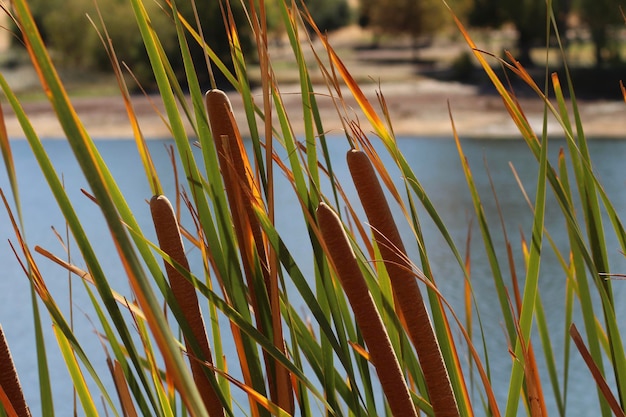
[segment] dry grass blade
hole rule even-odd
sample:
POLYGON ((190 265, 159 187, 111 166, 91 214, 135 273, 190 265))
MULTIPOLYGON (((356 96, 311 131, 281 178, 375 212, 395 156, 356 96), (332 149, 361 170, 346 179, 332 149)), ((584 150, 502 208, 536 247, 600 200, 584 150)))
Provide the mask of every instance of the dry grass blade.
POLYGON ((113 377, 115 385, 120 401, 124 415, 124 417, 136 417, 138 416, 126 381, 122 367, 118 361, 107 358, 107 362, 113 377))
MULTIPOLYGON (((34 251, 52 261, 83 280, 95 286, 95 283, 92 276, 88 272, 83 270, 75 265, 71 264, 39 246, 35 246, 34 251)), ((145 316, 138 305, 135 303, 131 303, 126 297, 115 291, 112 292, 114 299, 122 306, 130 311, 134 315, 144 320, 145 320, 145 316)))
POLYGON ((232 376, 226 372, 221 371, 216 368, 216 372, 226 379, 235 386, 243 391, 259 405, 263 408, 270 412, 272 415, 280 417, 292 416, 293 412, 288 413, 284 410, 272 402, 266 397, 260 393, 256 391, 246 383, 243 383, 232 376))
MULTIPOLYGON (((335 50, 330 44, 327 37, 320 30, 317 26, 313 18, 307 10, 304 10, 304 18, 309 26, 316 33, 317 37, 322 43, 328 55, 328 58, 332 64, 333 77, 326 78, 334 84, 337 91, 340 91, 335 73, 336 71, 352 94, 358 105, 374 129, 377 135, 385 142, 391 141, 394 136, 391 130, 380 117, 363 91, 335 50)), ((343 99, 340 99, 341 104, 344 105, 343 99)), ((324 72, 323 66, 320 65, 324 72)))
POLYGON ((336 214, 328 205, 321 203, 317 210, 318 221, 322 237, 326 247, 326 251, 339 278, 352 308, 355 318, 369 351, 371 361, 374 366, 393 415, 398 416, 417 416, 408 388, 387 332, 367 286, 347 236, 340 220, 336 214))
MULTIPOLYGON (((15 197, 17 197, 18 190, 13 157, 11 147, 4 117, 4 110, 0 104, 0 148, 5 166, 5 168, 9 178, 12 192, 15 197)), ((15 198, 15 200, 18 205, 18 212, 19 210, 19 198, 15 198)))
POLYGON ((0 405, 5 408, 0 408, 8 417, 18 417, 16 412, 1 385, 0 386, 0 405))
MULTIPOLYGON (((217 147, 219 161, 233 218, 235 229, 244 261, 244 268, 249 279, 253 276, 256 256, 260 260, 262 274, 271 308, 273 328, 271 329, 274 345, 285 354, 281 320, 278 284, 275 274, 270 274, 267 254, 261 228, 254 212, 254 207, 264 207, 260 192, 254 180, 253 171, 247 156, 240 133, 234 119, 232 107, 227 95, 221 90, 213 89, 206 94, 207 110, 213 136, 217 147)), ((290 373, 279 363, 273 360, 276 371, 275 377, 268 371, 268 378, 271 399, 281 408, 290 411, 294 410, 290 373)), ((254 292, 250 292, 252 308, 258 311, 258 305, 254 292)), ((269 334, 270 329, 260 328, 261 332, 269 334)), ((266 354, 265 356, 266 363, 272 361, 266 354)))
POLYGON ((10 405, 14 409, 16 417, 30 417, 31 414, 24 397, 22 389, 6 339, 1 324, 0 327, 0 385, 10 405))
MULTIPOLYGON (((205 325, 201 314, 195 288, 188 280, 169 263, 165 262, 166 270, 173 293, 192 332, 201 350, 202 360, 212 363, 212 355, 206 333, 205 325)), ((150 206, 159 244, 162 250, 185 269, 189 270, 189 265, 185 254, 178 224, 174 211, 168 199, 161 195, 152 197, 150 206)), ((190 363, 194 380, 203 399, 208 412, 212 416, 223 416, 224 412, 222 404, 218 395, 205 373, 207 369, 198 361, 192 359, 190 363)), ((186 341, 188 352, 192 353, 189 341, 186 341)))
POLYGON ((570 327, 570 335, 575 344, 588 367, 599 389, 602 393, 614 414, 619 417, 626 417, 626 413, 622 409, 603 376, 601 371, 599 370, 586 346, 585 345, 582 337, 578 331, 576 326, 573 323, 570 327))
POLYGON ((373 231, 374 236, 390 278, 395 302, 400 310, 399 314, 418 355, 434 411, 437 416, 458 416, 459 412, 441 351, 416 279, 391 212, 370 160, 364 152, 353 150, 347 153, 348 165, 359 196, 373 231))

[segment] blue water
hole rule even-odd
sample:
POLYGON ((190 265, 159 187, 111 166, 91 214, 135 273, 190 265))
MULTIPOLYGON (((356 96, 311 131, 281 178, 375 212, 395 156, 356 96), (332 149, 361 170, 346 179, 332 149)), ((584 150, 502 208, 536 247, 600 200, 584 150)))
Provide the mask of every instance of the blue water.
MULTIPOLYGON (((523 142, 512 140, 471 140, 462 141, 491 225, 495 244, 500 250, 502 270, 507 271, 504 244, 486 171, 487 163, 505 220, 505 226, 514 250, 519 277, 524 276, 520 230, 530 239, 532 214, 523 198, 509 164, 514 166, 531 199, 534 199, 537 164, 523 142)), ((406 138, 400 140, 400 146, 460 250, 464 250, 473 209, 454 142, 439 138, 406 138)), ((0 278, 0 322, 7 336, 33 415, 40 415, 36 362, 30 296, 28 283, 7 242, 17 243, 3 208, 0 212, 0 261, 3 266, 0 278)), ((65 236, 65 223, 25 141, 13 141, 12 145, 19 184, 27 241, 31 247, 39 245, 63 257, 64 249, 50 227, 65 236)), ((54 165, 63 176, 66 188, 101 258, 115 289, 124 295, 131 295, 105 224, 96 205, 80 192, 88 186, 76 164, 68 146, 63 140, 48 140, 45 146, 54 165)), ((485 330, 498 399, 504 406, 511 362, 490 271, 485 259, 479 231, 474 218, 471 244, 472 278, 485 330)), ((68 273, 36 254, 51 292, 64 312, 73 308, 76 333, 103 378, 108 379, 104 350, 95 332, 99 329, 82 285, 75 277, 72 281, 74 293, 70 304, 68 273)), ((102 140, 97 145, 146 234, 151 237, 152 225, 146 200, 152 196, 133 142, 122 140, 102 140)), ((462 275, 434 225, 421 211, 421 220, 428 252, 439 288, 453 307, 463 308, 462 275)), ((607 193, 621 215, 626 211, 625 175, 623 170, 626 142, 609 140, 593 140, 590 147, 596 170, 607 193)), ((565 288, 564 275, 551 253, 547 253, 541 268, 541 292, 557 357, 561 357, 565 335, 563 311, 565 288)), ((306 273, 312 270, 304 227, 299 216, 289 215, 299 207, 292 190, 281 176, 277 175, 278 228, 306 273)), ((57 415, 64 416, 72 414, 72 396, 69 378, 44 311, 44 321, 57 415)), ((577 353, 573 350, 567 415, 588 415, 586 411, 593 408, 596 400, 591 380, 577 353)), ((165 140, 150 141, 151 152, 167 196, 174 198, 174 182, 170 160, 165 148, 172 143, 165 140)), ((347 145, 343 139, 329 141, 335 170, 352 202, 356 193, 349 182, 344 160, 347 145)), ((546 214, 546 227, 558 246, 564 250, 567 239, 560 210, 553 200, 549 199, 546 214)), ((626 272, 626 265, 613 234, 607 233, 613 272, 626 272)), ((407 233, 405 243, 414 260, 418 259, 417 246, 407 233)), ((554 141, 550 146, 550 158, 554 162, 564 141, 554 141)), ((11 201, 9 184, 4 170, 0 172, 0 185, 11 201)), ((623 298, 625 282, 617 281, 614 285, 616 299, 623 298)), ((547 399, 552 398, 548 378, 543 379, 547 399)), ((616 306, 618 318, 624 314, 623 303, 616 306)), ((399 186, 402 179, 392 168, 391 172, 399 186)), ((540 361, 544 361, 538 344, 535 350, 540 361)), ((550 402, 550 414, 555 414, 555 404, 550 402)), ((74 260, 81 267, 80 257, 74 260)))

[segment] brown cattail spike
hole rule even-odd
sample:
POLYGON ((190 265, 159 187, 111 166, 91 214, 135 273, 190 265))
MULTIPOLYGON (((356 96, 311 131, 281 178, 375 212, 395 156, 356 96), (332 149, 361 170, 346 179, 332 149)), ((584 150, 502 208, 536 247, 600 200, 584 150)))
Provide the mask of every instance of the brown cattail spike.
POLYGON ((347 153, 347 160, 352 177, 378 246, 390 279, 396 304, 400 309, 399 315, 403 321, 410 339, 415 347, 424 376, 433 410, 437 417, 457 417, 459 413, 456 401, 437 339, 404 246, 372 164, 364 152, 353 150, 347 153))
POLYGON ((0 386, 6 395, 11 405, 15 411, 18 417, 30 417, 31 415, 30 411, 26 403, 23 393, 7 342, 1 326, 0 327, 0 386))
POLYGON ((393 415, 406 417, 417 416, 416 411, 398 361, 381 318, 370 293, 355 256, 340 220, 333 210, 322 202, 317 209, 318 223, 326 249, 350 303, 357 323, 370 354, 370 359, 374 366, 393 415))
MULTIPOLYGON (((166 272, 175 298, 182 311, 185 320, 188 324, 201 351, 201 360, 212 364, 212 355, 208 340, 204 323, 199 306, 195 288, 180 272, 167 262, 165 262, 166 272)), ((153 196, 150 202, 151 212, 161 250, 188 271, 189 267, 175 213, 168 199, 164 195, 153 196)), ((210 416, 224 416, 223 406, 217 393, 205 373, 206 367, 198 360, 191 358, 190 363, 193 376, 210 416)), ((190 341, 186 340, 187 349, 192 356, 190 341)))
MULTIPOLYGON (((206 95, 207 110, 213 136, 215 141, 222 174, 239 242, 243 249, 244 265, 250 275, 254 269, 252 265, 254 257, 248 244, 254 245, 262 265, 266 289, 271 288, 267 266, 266 252, 262 233, 254 212, 253 205, 264 206, 260 194, 254 181, 254 177, 239 130, 235 122, 231 104, 229 98, 223 91, 214 89, 209 91, 206 95)), ((254 299, 252 308, 256 308, 254 299)))
MULTIPOLYGON (((216 146, 221 170, 237 237, 249 286, 253 286, 251 279, 255 273, 255 262, 259 259, 267 296, 272 310, 273 329, 265 329, 260 321, 257 322, 262 333, 272 336, 275 346, 284 353, 286 352, 281 325, 280 306, 277 279, 269 272, 269 259, 266 252, 264 236, 253 208, 264 206, 260 191, 255 181, 253 171, 246 153, 243 141, 234 118, 232 107, 228 97, 222 90, 212 89, 206 95, 207 110, 212 133, 216 146)), ((268 373, 267 377, 271 399, 289 413, 293 413, 294 408, 293 391, 289 372, 284 366, 264 352, 268 373)), ((250 292, 250 303, 256 312, 260 295, 250 292)))

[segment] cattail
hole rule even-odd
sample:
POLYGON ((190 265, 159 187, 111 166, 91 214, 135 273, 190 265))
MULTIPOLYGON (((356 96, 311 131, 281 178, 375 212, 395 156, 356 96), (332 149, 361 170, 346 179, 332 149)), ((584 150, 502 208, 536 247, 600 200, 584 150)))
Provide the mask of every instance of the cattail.
POLYGON ((371 227, 391 282, 395 303, 400 309, 399 314, 403 321, 410 339, 415 347, 424 376, 433 410, 437 417, 459 416, 457 404, 437 339, 404 246, 376 174, 367 155, 362 151, 350 150, 347 155, 348 165, 359 196, 371 227))
POLYGON ((255 184, 251 166, 246 153, 240 133, 235 122, 231 104, 227 95, 222 90, 212 89, 206 95, 207 110, 213 136, 216 144, 219 161, 229 203, 240 245, 244 246, 245 266, 251 274, 253 258, 250 247, 245 246, 248 243, 254 245, 261 260, 266 289, 271 287, 267 270, 267 263, 261 230, 256 218, 253 207, 253 203, 259 206, 263 205, 259 190, 255 184), (246 238, 251 235, 252 239, 246 238))
MULTIPOLYGON (((205 372, 208 371, 202 361, 212 364, 212 355, 207 336, 204 321, 199 306, 195 288, 179 271, 167 262, 165 262, 166 271, 173 294, 192 333, 200 349, 201 356, 200 361, 192 358, 190 361, 193 378, 203 399, 210 416, 224 416, 223 406, 217 393, 205 372)), ((150 202, 150 208, 160 248, 184 269, 189 271, 189 265, 184 250, 183 243, 174 211, 168 199, 164 195, 153 196, 150 202)), ((192 355, 191 345, 186 338, 187 351, 192 355)))
MULTIPOLYGON (((274 344, 280 351, 285 352, 281 321, 279 294, 277 281, 269 271, 269 262, 265 248, 263 233, 254 211, 254 207, 263 207, 263 200, 254 179, 253 171, 247 156, 241 135, 235 122, 233 110, 228 96, 222 90, 212 89, 206 95, 207 111, 212 132, 217 148, 219 161, 237 237, 242 253, 244 269, 248 278, 248 285, 252 288, 251 278, 254 274, 256 258, 260 260, 262 274, 272 314, 272 329, 259 329, 266 335, 271 331, 274 344)), ((293 413, 294 407, 293 393, 290 374, 284 366, 264 353, 265 362, 268 369, 268 385, 272 400, 289 413, 293 413)), ((251 292, 250 301, 254 311, 258 309, 257 294, 251 292)))
POLYGON ((322 202, 317 209, 318 224, 329 256, 352 308, 354 316, 370 354, 370 358, 375 368, 388 403, 394 416, 417 416, 414 404, 411 399, 410 393, 388 335, 368 288, 341 222, 333 210, 322 202))
POLYGON ((10 404, 18 417, 30 417, 31 415, 30 411, 26 403, 14 364, 2 327, 0 325, 0 386, 4 392, 10 404))

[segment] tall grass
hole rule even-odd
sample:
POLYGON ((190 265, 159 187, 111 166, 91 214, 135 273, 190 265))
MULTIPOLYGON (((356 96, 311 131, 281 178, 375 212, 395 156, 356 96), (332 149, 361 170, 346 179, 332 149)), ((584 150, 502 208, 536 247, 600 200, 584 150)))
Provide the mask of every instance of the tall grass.
MULTIPOLYGON (((184 95, 141 0, 129 0, 150 60, 184 178, 175 195, 166 196, 134 110, 123 70, 100 19, 93 17, 115 70, 146 177, 157 240, 151 242, 152 230, 142 229, 129 205, 74 108, 33 20, 27 0, 15 0, 11 12, 45 93, 55 111, 76 160, 88 181, 89 193, 107 225, 132 292, 124 297, 113 286, 102 265, 110 261, 97 253, 48 154, 17 97, 0 72, 0 84, 65 219, 86 271, 47 248, 31 247, 23 236, 22 207, 11 145, 1 118, 0 141, 14 204, 5 201, 15 232, 14 250, 32 287, 42 413, 55 415, 47 357, 53 341, 43 340, 41 305, 48 314, 78 400, 76 413, 87 415, 161 416, 188 415, 314 416, 427 415, 444 416, 505 415, 547 416, 546 398, 553 395, 559 415, 566 415, 573 341, 597 383, 598 409, 586 413, 623 415, 626 398, 626 360, 613 297, 606 233, 613 232, 626 252, 626 235, 621 221, 595 175, 567 66, 564 78, 546 73, 546 88, 540 88, 513 56, 495 63, 475 45, 460 21, 454 22, 498 92, 537 164, 532 226, 524 242, 525 277, 517 277, 510 241, 504 229, 507 255, 503 260, 493 242, 498 226, 488 219, 478 190, 451 115, 451 129, 472 200, 511 356, 507 400, 499 402, 494 391, 485 339, 492 337, 480 325, 480 306, 474 301, 470 266, 397 144, 382 93, 377 111, 330 44, 299 4, 278 0, 280 14, 298 70, 301 107, 287 108, 272 68, 264 1, 246 3, 247 21, 256 44, 256 56, 245 56, 229 4, 222 9, 231 44, 232 72, 203 40, 201 22, 185 22, 173 0, 163 5, 177 31, 189 95, 184 95), (46 270, 53 263, 60 264, 84 283, 107 354, 111 375, 102 375, 72 330, 71 321, 46 287, 46 270), (528 84, 561 126, 569 150, 554 167, 548 158, 549 134, 533 130, 513 93, 491 67, 496 63, 528 84), (464 279, 465 309, 454 312, 436 283, 418 210, 433 221, 464 279), (562 355, 555 355, 552 345, 558 335, 549 333, 539 284, 541 260, 550 249, 561 259, 568 297, 564 313, 562 355), (345 128, 343 139, 359 200, 348 200, 332 166, 317 100, 320 94, 330 96, 345 128), (298 243, 308 248, 314 271, 307 277, 279 230, 275 194, 277 176, 285 177, 300 207, 289 215, 302 217, 307 233, 298 243), (212 71, 220 71, 231 85, 215 86, 205 95, 199 85, 189 47, 188 40, 202 44, 212 71), (559 250, 546 232, 545 201, 550 194, 558 201, 570 246, 559 250), (243 102, 249 138, 243 139, 225 89, 243 102), (258 61, 261 74, 260 96, 250 85, 248 62, 258 61), (368 126, 348 115, 345 96, 354 99, 368 126), (404 181, 400 189, 381 155, 394 162, 404 181), (201 253, 199 265, 190 264, 185 255, 185 244, 201 253), (307 310, 303 316, 287 289, 293 287, 307 310), (321 73, 327 85, 313 86, 310 68, 321 73), (420 253, 409 254, 401 240, 412 239, 420 253), (303 122, 304 135, 295 136, 292 121, 303 122), (547 368, 548 380, 541 379, 539 354, 547 368), (387 198, 405 217, 393 218, 387 198), (315 62, 306 61, 304 49, 313 47, 315 62), (567 81, 569 104, 560 82, 567 81), (320 51, 308 34, 322 41, 320 51), (250 156, 243 145, 249 139, 252 149, 250 156), (574 311, 580 311, 581 322, 574 322, 574 311), (555 92, 554 100, 547 97, 548 86, 555 92), (233 339, 233 352, 224 346, 233 339), (361 205, 368 220, 359 217, 361 205), (189 138, 185 125, 195 134, 189 138)), ((3 359, 0 395, 1 415, 28 415, 9 361, 3 359)), ((557 33, 551 11, 546 34, 557 33)))

